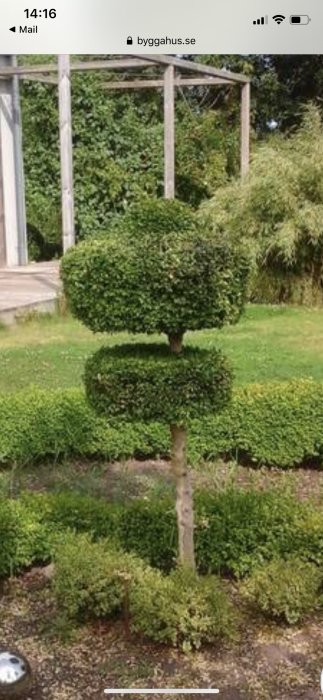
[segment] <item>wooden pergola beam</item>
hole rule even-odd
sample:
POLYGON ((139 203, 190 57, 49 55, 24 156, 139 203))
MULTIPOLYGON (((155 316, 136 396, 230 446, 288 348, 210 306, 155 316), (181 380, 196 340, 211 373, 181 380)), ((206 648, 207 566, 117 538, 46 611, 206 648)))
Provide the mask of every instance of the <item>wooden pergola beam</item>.
MULTIPOLYGON (((164 80, 160 79, 136 79, 138 80, 112 81, 102 84, 102 88, 109 90, 130 89, 153 88, 164 88, 164 80)), ((232 85, 231 81, 218 78, 184 78, 176 77, 173 84, 177 87, 204 86, 232 85)))
MULTIPOLYGON (((99 70, 119 70, 144 67, 151 67, 151 61, 147 61, 143 58, 128 58, 126 59, 116 59, 96 61, 76 62, 71 63, 70 68, 72 72, 80 71, 99 70)), ((30 66, 23 65, 15 68, 11 67, 0 67, 0 77, 11 77, 14 75, 22 76, 42 74, 58 73, 58 66, 56 62, 51 64, 42 64, 30 66)))
POLYGON ((52 84, 57 86, 58 84, 58 78, 54 77, 55 76, 34 75, 19 74, 18 76, 19 80, 24 80, 34 82, 38 82, 46 84, 52 84))
POLYGON ((152 63, 164 65, 171 65, 178 68, 215 77, 223 78, 233 83, 240 83, 244 84, 250 82, 250 78, 245 75, 219 69, 206 65, 187 60, 184 60, 173 56, 151 55, 145 54, 145 59, 152 62, 152 63))
MULTIPOLYGON (((160 78, 154 79, 140 79, 120 81, 110 81, 106 83, 102 83, 102 88, 109 90, 135 89, 152 88, 163 88, 164 84, 164 80, 160 78)), ((232 81, 219 78, 184 78, 178 77, 173 81, 176 87, 209 86, 232 85, 232 81)), ((35 74, 19 74, 19 79, 28 81, 54 85, 58 85, 58 78, 51 76, 47 76, 35 74)))
MULTIPOLYGON (((151 67, 152 64, 163 66, 171 65, 180 69, 190 71, 204 75, 225 80, 229 83, 240 83, 244 84, 250 82, 249 77, 236 73, 219 69, 172 56, 162 55, 145 55, 142 57, 135 56, 128 58, 103 60, 98 61, 75 62, 71 63, 71 71, 106 70, 118 70, 145 67, 151 67)), ((14 75, 31 75, 56 73, 58 69, 56 62, 51 64, 42 64, 30 66, 6 67, 1 67, 0 72, 0 76, 5 77, 11 77, 14 75)))

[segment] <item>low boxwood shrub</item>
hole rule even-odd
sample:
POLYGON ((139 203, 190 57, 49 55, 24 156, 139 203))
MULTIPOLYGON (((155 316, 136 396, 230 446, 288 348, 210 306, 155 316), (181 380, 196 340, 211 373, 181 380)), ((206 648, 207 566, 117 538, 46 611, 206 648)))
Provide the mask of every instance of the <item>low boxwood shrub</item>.
POLYGON ((54 527, 74 530, 78 532, 83 532, 92 533, 96 538, 105 537, 112 539, 118 537, 119 527, 119 521, 124 507, 109 503, 102 499, 98 499, 84 495, 75 494, 72 492, 63 492, 56 494, 23 494, 23 500, 27 502, 29 507, 39 513, 43 511, 42 519, 44 523, 48 522, 54 527))
POLYGON ((53 391, 35 388, 24 391, 0 396, 0 459, 4 462, 17 462, 21 464, 49 456, 60 456, 71 453, 86 454, 94 434, 97 423, 97 419, 87 405, 82 391, 75 389, 71 389, 67 391, 53 391))
POLYGON ((95 541, 101 538, 107 538, 128 551, 133 551, 153 566, 168 571, 175 565, 177 552, 177 534, 175 513, 173 501, 167 499, 135 500, 125 504, 108 503, 102 499, 97 499, 90 496, 76 494, 72 492, 53 494, 42 494, 24 493, 20 498, 30 511, 34 511, 40 521, 45 525, 49 525, 54 531, 72 530, 78 533, 90 533, 95 541))
POLYGON ((50 522, 44 522, 34 509, 30 509, 20 500, 6 500, 0 499, 0 578, 17 573, 22 569, 30 566, 35 563, 45 563, 51 559, 52 549, 56 534, 56 530, 50 522))
MULTIPOLYGON (((217 494, 203 492, 197 495, 195 512, 197 560, 201 571, 208 571, 232 574, 237 577, 243 577, 259 564, 281 554, 293 552, 297 546, 303 548, 305 523, 309 513, 307 506, 300 505, 294 498, 274 489, 261 492, 231 488, 217 494)), ((321 518, 321 533, 323 533, 323 518, 321 518)))
POLYGON ((293 545, 294 543, 294 551, 298 553, 306 559, 314 563, 320 567, 323 567, 323 513, 321 508, 312 508, 310 507, 305 510, 304 514, 299 516, 299 521, 294 530, 293 545))
POLYGON ((177 550, 177 535, 174 505, 171 500, 166 499, 140 500, 135 500, 126 504, 114 503, 108 503, 104 500, 85 495, 76 494, 69 492, 55 494, 40 494, 24 493, 20 498, 44 525, 48 525, 54 530, 60 531, 66 529, 81 533, 91 533, 94 539, 106 538, 118 544, 128 551, 133 551, 152 565, 168 571, 175 565, 177 550))
MULTIPOLYGON (((229 575, 239 578, 244 577, 263 563, 279 557, 298 556, 307 561, 323 565, 323 514, 320 510, 276 490, 260 492, 233 488, 216 494, 201 492, 195 496, 195 528, 198 572, 229 575)), ((23 509, 30 521, 37 523, 36 531, 42 534, 42 530, 57 533, 68 529, 80 533, 90 533, 94 540, 107 538, 126 551, 134 553, 151 565, 169 573, 176 564, 177 542, 175 509, 171 499, 152 498, 132 501, 122 504, 114 504, 87 496, 70 493, 54 494, 25 494, 11 507, 23 509)), ((8 535, 15 543, 17 536, 14 530, 8 529, 8 535)), ((49 546, 45 537, 44 550, 47 558, 49 546)), ((23 566, 18 558, 16 568, 23 566)), ((3 501, 5 514, 8 505, 3 501)), ((15 551, 11 545, 10 552, 15 551)))
POLYGON ((203 642, 211 642, 231 635, 234 630, 234 615, 227 596, 216 578, 209 576, 201 578, 190 572, 177 570, 168 576, 149 566, 139 558, 116 548, 108 540, 92 541, 90 535, 67 533, 55 547, 53 589, 61 618, 73 620, 84 620, 109 617, 125 612, 126 605, 130 618, 131 628, 156 641, 167 642, 187 650, 200 647, 203 642))
POLYGON ((299 558, 295 557, 287 560, 283 559, 276 559, 255 570, 249 579, 243 583, 241 590, 248 600, 257 606, 262 612, 271 617, 293 624, 299 621, 307 614, 314 610, 321 604, 320 597, 320 591, 323 579, 323 573, 316 565, 309 562, 305 562, 299 558))
POLYGON ((143 573, 139 572, 139 577, 135 578, 130 590, 130 608, 132 629, 141 632, 151 639, 161 642, 167 642, 186 651, 200 648, 203 643, 213 642, 233 635, 235 627, 235 616, 229 600, 218 579, 213 576, 200 577, 190 571, 178 569, 166 576, 152 569, 143 573))
POLYGON ((54 569, 53 590, 62 616, 67 618, 86 619, 105 617, 121 611, 125 601, 126 589, 138 569, 145 568, 140 559, 131 554, 124 553, 107 540, 92 542, 90 535, 84 533, 77 535, 69 533, 62 537, 54 552, 54 569))
POLYGON ((175 566, 177 558, 177 532, 174 502, 170 499, 152 499, 150 500, 136 500, 119 510, 118 527, 118 537, 121 544, 126 550, 135 552, 152 566, 168 571, 175 566))
MULTIPOLYGON (((230 405, 217 416, 191 421, 189 443, 189 458, 193 463, 202 458, 212 459, 220 455, 232 455, 236 458, 243 456, 256 463, 288 467, 302 464, 307 459, 320 459, 323 453, 323 384, 308 380, 295 380, 290 382, 246 386, 235 389, 230 405)), ((37 388, 0 396, 0 462, 23 464, 52 456, 56 458, 68 455, 87 456, 99 456, 112 460, 133 456, 145 458, 160 455, 169 455, 170 442, 168 428, 159 423, 130 423, 111 421, 97 416, 87 403, 83 391, 78 389, 50 391, 37 388)))

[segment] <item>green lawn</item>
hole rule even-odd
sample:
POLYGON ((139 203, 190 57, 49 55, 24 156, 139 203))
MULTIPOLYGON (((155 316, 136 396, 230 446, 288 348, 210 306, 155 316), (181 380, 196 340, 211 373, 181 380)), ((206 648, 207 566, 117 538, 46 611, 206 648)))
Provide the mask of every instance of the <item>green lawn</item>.
MULTIPOLYGON (((317 380, 323 380, 323 310, 252 305, 248 307, 239 325, 217 331, 205 331, 187 334, 187 341, 203 347, 218 346, 230 357, 235 369, 236 383, 264 382, 276 379, 283 380, 295 377, 311 377, 317 380)), ((31 320, 9 328, 0 328, 0 391, 5 392, 35 384, 45 387, 63 387, 81 385, 83 365, 87 356, 103 343, 112 344, 139 339, 125 334, 106 336, 92 334, 72 318, 55 316, 31 320)), ((148 336, 141 336, 140 340, 146 340, 148 336)))

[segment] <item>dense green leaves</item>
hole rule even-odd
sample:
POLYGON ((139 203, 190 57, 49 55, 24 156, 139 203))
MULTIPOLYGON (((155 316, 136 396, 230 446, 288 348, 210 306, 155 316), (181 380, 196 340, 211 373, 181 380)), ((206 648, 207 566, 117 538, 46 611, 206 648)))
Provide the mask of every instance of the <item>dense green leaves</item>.
MULTIPOLYGON (((139 201, 144 197, 159 197, 163 195, 163 105, 162 90, 107 91, 104 86, 109 80, 121 77, 108 71, 72 74, 73 150, 76 231, 78 239, 104 231, 108 220, 117 214, 125 212, 130 203, 139 201)), ((24 160, 27 190, 27 211, 30 251, 35 258, 61 253, 59 134, 57 87, 23 80, 21 88, 24 143, 24 160)), ((231 124, 223 112, 199 108, 205 94, 194 88, 176 95, 176 117, 177 151, 176 155, 177 195, 197 207, 203 197, 209 196, 218 182, 224 183, 230 173, 237 172, 239 167, 238 128, 237 119, 231 124)), ((46 56, 24 56, 23 63, 47 62, 57 58, 46 56)), ((152 66, 142 74, 148 78, 156 77, 156 69, 152 66)))
MULTIPOLYGON (((231 455, 235 458, 247 458, 256 464, 266 464, 284 467, 301 465, 308 460, 320 459, 323 452, 323 384, 308 380, 295 380, 290 382, 248 386, 234 390, 231 404, 219 414, 193 420, 190 425, 188 449, 191 462, 198 462, 201 458, 214 459, 220 455, 231 455)), ((5 463, 27 464, 48 457, 60 458, 71 455, 90 457, 95 455, 112 460, 116 460, 134 456, 139 457, 169 456, 169 429, 161 423, 129 423, 119 420, 115 422, 99 416, 89 406, 82 391, 77 389, 51 391, 33 388, 16 394, 0 396, 0 460, 5 463)))
POLYGON ((236 617, 235 612, 220 581, 214 576, 200 577, 188 570, 177 569, 166 576, 157 571, 151 570, 144 571, 134 580, 134 584, 130 589, 130 609, 132 616, 132 627, 134 631, 143 633, 149 638, 162 642, 168 642, 187 651, 200 648, 203 643, 212 643, 234 635, 236 617))
MULTIPOLYGON (((306 298, 294 298, 292 287, 303 279, 309 279, 315 297, 315 289, 321 291, 323 275, 322 259, 323 245, 322 217, 323 213, 323 131, 320 111, 312 105, 304 114, 302 127, 289 139, 275 138, 258 148, 253 158, 249 176, 242 181, 237 181, 217 191, 216 195, 202 207, 202 220, 209 223, 214 232, 240 240, 253 249, 255 263, 264 271, 277 276, 276 297, 268 300, 273 301, 310 301, 308 292, 306 298)), ((256 282, 253 298, 266 300, 265 294, 262 298, 256 282)))
POLYGON ((50 559, 55 538, 55 531, 58 532, 59 528, 44 522, 42 518, 43 513, 42 509, 36 510, 30 508, 21 501, 12 499, 8 500, 0 499, 0 539, 1 543, 0 554, 0 579, 10 575, 37 562, 45 563, 50 559))
POLYGON ((92 542, 89 534, 83 534, 77 535, 68 533, 56 547, 54 556, 55 572, 53 583, 53 591, 61 613, 68 619, 86 619, 106 617, 121 611, 124 605, 125 593, 125 581, 131 582, 141 569, 145 570, 145 565, 137 557, 123 552, 112 546, 109 541, 92 542))
POLYGON ((200 647, 203 642, 210 642, 222 637, 228 637, 233 628, 233 610, 218 579, 210 576, 200 579, 192 573, 181 571, 172 572, 168 577, 149 566, 137 557, 111 547, 108 541, 92 542, 88 535, 74 535, 65 535, 55 553, 55 571, 53 590, 60 611, 70 626, 77 619, 107 618, 125 612, 126 604, 129 608, 132 629, 156 641, 167 642, 187 650, 200 647))
MULTIPOLYGON (((162 90, 106 91, 103 85, 116 76, 105 71, 72 76, 74 163, 77 236, 84 237, 105 229, 107 219, 119 212, 124 212, 131 202, 140 200, 144 196, 161 196, 163 192, 163 113, 162 90)), ((231 86, 214 87, 200 86, 176 91, 176 193, 179 198, 197 207, 203 199, 209 197, 232 176, 239 174, 239 90, 231 86)), ((61 251, 59 148, 57 87, 23 80, 21 85, 28 224, 32 255, 49 257, 61 251)), ((323 67, 322 56, 205 55, 190 58, 219 67, 248 74, 252 81, 252 122, 260 138, 268 131, 267 122, 273 118, 283 130, 300 124, 303 104, 320 97, 323 67)), ((53 56, 28 56, 20 57, 23 63, 47 62, 57 59, 53 56)), ((142 73, 149 78, 157 76, 153 66, 142 73)))
POLYGON ((161 240, 166 236, 174 237, 175 234, 183 234, 195 230, 198 234, 198 227, 194 210, 188 205, 178 200, 152 199, 144 198, 138 203, 132 204, 124 214, 113 219, 109 227, 108 234, 111 229, 121 235, 132 235, 136 238, 139 236, 148 236, 157 240, 161 240))
POLYGON ((197 226, 189 209, 169 201, 161 203, 157 201, 142 207, 136 207, 125 219, 112 225, 106 237, 86 241, 69 250, 62 262, 62 277, 65 291, 73 313, 94 331, 121 331, 176 334, 207 327, 220 327, 226 323, 233 323, 238 320, 244 303, 249 260, 239 245, 210 234, 206 226, 197 226))
POLYGON ((262 612, 268 616, 293 624, 303 619, 305 615, 320 607, 320 594, 323 578, 322 571, 316 566, 297 557, 286 559, 275 559, 257 569, 243 586, 242 590, 248 600, 260 608, 262 612))
POLYGON ((87 360, 85 371, 85 386, 88 400, 98 413, 113 418, 121 416, 127 421, 155 421, 178 424, 186 424, 191 418, 201 418, 204 414, 215 413, 220 410, 229 402, 232 382, 231 371, 225 358, 215 350, 208 351, 195 348, 186 348, 179 354, 171 353, 166 345, 134 344, 112 347, 103 347, 87 360))
MULTIPOLYGON (((5 575, 11 570, 18 571, 36 561, 43 562, 50 560, 61 534, 68 530, 80 533, 90 533, 96 542, 104 538, 117 547, 139 556, 148 564, 167 572, 175 568, 177 544, 176 521, 172 498, 152 496, 142 500, 134 498, 127 502, 109 503, 103 499, 81 495, 71 491, 56 493, 23 493, 20 498, 12 500, 0 500, 0 526, 2 548, 0 558, 0 576, 5 575)), ((197 562, 199 572, 204 574, 208 572, 240 577, 244 577, 264 563, 280 557, 299 556, 304 562, 309 561, 322 568, 323 561, 323 515, 321 509, 307 502, 300 503, 297 498, 273 489, 262 491, 231 488, 215 493, 202 491, 195 494, 195 525, 197 562)), ((75 579, 82 581, 82 573, 75 563, 75 579)))

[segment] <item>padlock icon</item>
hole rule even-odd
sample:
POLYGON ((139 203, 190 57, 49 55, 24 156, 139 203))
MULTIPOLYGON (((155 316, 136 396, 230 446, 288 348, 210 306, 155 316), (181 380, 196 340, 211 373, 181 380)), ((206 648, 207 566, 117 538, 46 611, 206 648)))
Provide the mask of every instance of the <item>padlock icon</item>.
POLYGON ((128 36, 127 39, 127 45, 133 45, 133 40, 131 36, 128 36))

